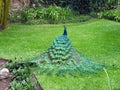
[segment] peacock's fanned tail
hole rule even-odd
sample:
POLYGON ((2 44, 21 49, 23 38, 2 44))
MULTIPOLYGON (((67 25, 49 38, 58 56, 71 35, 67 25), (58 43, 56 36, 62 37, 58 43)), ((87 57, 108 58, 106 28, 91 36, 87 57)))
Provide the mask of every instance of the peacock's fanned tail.
POLYGON ((98 64, 94 62, 82 55, 74 48, 73 47, 70 40, 67 36, 66 26, 65 28, 64 26, 64 31, 63 35, 56 37, 53 41, 49 49, 39 56, 33 59, 35 62, 40 63, 41 70, 44 72, 46 71, 50 73, 53 71, 54 71, 58 74, 63 74, 67 73, 72 74, 75 72, 81 73, 86 72, 98 72, 96 71, 104 66, 100 64, 98 64))

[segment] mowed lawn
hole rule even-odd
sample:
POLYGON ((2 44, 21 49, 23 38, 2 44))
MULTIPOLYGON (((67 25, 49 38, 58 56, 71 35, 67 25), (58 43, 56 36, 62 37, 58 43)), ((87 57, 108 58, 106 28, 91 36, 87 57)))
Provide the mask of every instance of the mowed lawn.
MULTIPOLYGON (((113 90, 120 90, 120 23, 112 21, 96 19, 81 23, 67 24, 66 23, 68 34, 68 36, 72 42, 72 44, 78 51, 94 61, 105 65, 109 75, 111 82, 113 90)), ((26 25, 12 24, 5 30, 0 32, 0 58, 5 58, 14 60, 18 60, 22 57, 23 60, 28 60, 32 58, 37 55, 39 55, 47 49, 48 49, 50 45, 55 37, 62 34, 63 32, 63 24, 49 25, 26 25), (17 59, 14 58, 16 57, 17 59)), ((39 75, 39 74, 35 72, 40 83, 44 90, 109 90, 105 72, 102 70, 97 74, 90 74, 84 75, 77 77, 68 76, 64 77, 60 77, 53 75, 49 76, 45 75, 39 75)))

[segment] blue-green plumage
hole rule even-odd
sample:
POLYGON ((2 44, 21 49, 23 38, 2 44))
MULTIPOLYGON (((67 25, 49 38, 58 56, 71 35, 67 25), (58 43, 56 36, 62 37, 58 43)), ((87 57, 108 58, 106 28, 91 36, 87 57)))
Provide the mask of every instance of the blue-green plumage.
POLYGON ((33 59, 33 60, 38 62, 39 63, 45 67, 40 66, 42 67, 40 68, 48 68, 49 71, 49 67, 53 66, 52 71, 54 71, 55 69, 56 73, 63 71, 65 71, 62 73, 69 73, 69 72, 71 73, 76 71, 80 73, 83 72, 95 72, 99 69, 103 67, 103 65, 99 64, 98 64, 94 62, 82 55, 77 51, 76 50, 72 45, 70 40, 67 35, 67 31, 65 25, 64 27, 64 31, 62 35, 61 36, 57 36, 53 41, 49 49, 39 56, 33 59))

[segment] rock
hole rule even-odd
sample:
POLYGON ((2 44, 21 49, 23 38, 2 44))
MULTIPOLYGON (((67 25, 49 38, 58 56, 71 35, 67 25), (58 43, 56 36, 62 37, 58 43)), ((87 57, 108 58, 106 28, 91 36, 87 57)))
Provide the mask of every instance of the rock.
POLYGON ((4 79, 9 77, 10 73, 8 69, 6 68, 4 68, 0 70, 0 79, 4 79))
POLYGON ((20 11, 24 8, 29 6, 30 4, 30 0, 10 0, 10 8, 9 13, 20 11))

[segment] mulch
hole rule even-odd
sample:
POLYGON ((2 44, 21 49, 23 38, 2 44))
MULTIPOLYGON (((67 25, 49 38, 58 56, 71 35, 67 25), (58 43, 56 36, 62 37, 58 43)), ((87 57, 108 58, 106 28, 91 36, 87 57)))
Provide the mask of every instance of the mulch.
MULTIPOLYGON (((0 78, 0 90, 9 90, 10 88, 10 83, 12 80, 12 76, 10 74, 10 77, 5 79, 3 79, 1 80, 0 78)), ((34 88, 36 89, 34 90, 43 90, 39 83, 35 75, 33 73, 32 79, 33 83, 35 81, 37 81, 37 82, 34 88)), ((9 60, 5 59, 0 59, 0 68, 1 68, 7 63, 9 63, 9 60)))

